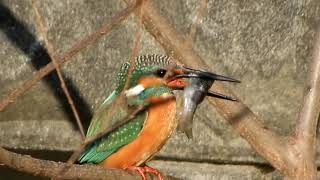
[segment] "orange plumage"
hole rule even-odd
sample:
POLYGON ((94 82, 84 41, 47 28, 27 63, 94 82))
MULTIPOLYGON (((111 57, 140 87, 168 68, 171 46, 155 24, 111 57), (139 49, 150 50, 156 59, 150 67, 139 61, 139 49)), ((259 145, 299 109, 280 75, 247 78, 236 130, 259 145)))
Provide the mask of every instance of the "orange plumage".
POLYGON ((157 104, 152 105, 148 110, 148 115, 143 128, 136 139, 130 143, 122 147, 116 152, 110 156, 100 163, 103 167, 112 168, 126 168, 132 166, 138 166, 140 165, 152 157, 164 144, 170 136, 177 125, 175 118, 176 112, 176 103, 175 99, 170 99, 170 100, 157 104))

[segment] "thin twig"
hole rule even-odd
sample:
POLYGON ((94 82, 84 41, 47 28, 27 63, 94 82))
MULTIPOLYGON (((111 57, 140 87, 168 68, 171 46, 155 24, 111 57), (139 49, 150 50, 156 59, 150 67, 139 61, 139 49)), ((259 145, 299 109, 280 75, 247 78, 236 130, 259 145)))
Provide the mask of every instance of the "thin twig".
MULTIPOLYGON (((143 7, 143 0, 141 0, 141 5, 139 9, 139 13, 138 16, 139 20, 137 25, 137 29, 135 37, 134 45, 132 49, 130 58, 129 63, 130 61, 130 67, 128 73, 128 77, 131 77, 135 64, 134 62, 136 57, 138 53, 138 50, 140 46, 142 33, 142 25, 143 7)), ((124 89, 128 89, 129 82, 130 78, 127 78, 124 89)))
MULTIPOLYGON (((245 138, 257 152, 272 164, 276 168, 285 174, 289 173, 287 167, 291 165, 291 163, 287 156, 287 150, 285 147, 285 139, 279 136, 265 127, 263 124, 261 119, 257 116, 244 104, 240 100, 237 102, 233 102, 221 100, 214 98, 208 98, 209 101, 226 120, 239 132, 241 136, 245 138)), ((184 45, 185 40, 167 20, 160 14, 159 10, 155 7, 151 1, 146 1, 144 5, 145 9, 144 13, 143 22, 146 28, 162 46, 166 51, 168 55, 173 57, 178 60, 191 67, 212 69, 208 67, 201 57, 189 46, 184 45)), ((233 93, 219 82, 214 83, 215 90, 222 93, 232 95, 233 93)))
POLYGON ((62 74, 59 66, 56 60, 53 55, 53 45, 48 41, 47 36, 47 30, 45 26, 44 25, 42 17, 39 12, 36 4, 36 0, 32 0, 32 6, 36 16, 37 23, 36 28, 39 33, 40 33, 44 40, 45 46, 47 47, 48 53, 49 56, 57 72, 58 77, 60 82, 61 87, 66 97, 71 108, 77 123, 79 129, 81 134, 82 139, 86 138, 85 137, 84 129, 82 124, 77 110, 74 104, 74 102, 70 94, 66 85, 62 74))
MULTIPOLYGON (((69 60, 76 54, 83 49, 95 42, 99 38, 107 33, 113 28, 128 17, 136 8, 140 4, 130 3, 128 7, 116 14, 111 20, 111 21, 104 24, 95 32, 85 37, 81 40, 73 45, 71 48, 61 55, 53 56, 56 60, 58 65, 61 65, 69 60)), ((0 111, 2 111, 6 106, 15 101, 15 99, 25 93, 29 89, 33 86, 45 76, 55 69, 55 68, 52 62, 39 70, 34 72, 32 78, 28 80, 23 83, 0 101, 0 111)))
MULTIPOLYGON (((59 162, 44 160, 37 159, 30 156, 22 155, 11 152, 4 149, 0 147, 0 163, 18 171, 24 172, 36 176, 41 176, 50 178, 67 179, 89 179, 91 180, 96 179, 119 180, 117 179, 128 180, 141 180, 140 174, 120 169, 108 169, 93 165, 76 165, 59 162)), ((157 179, 157 176, 147 173, 148 179, 157 179)), ((176 178, 162 175, 165 179, 170 180, 168 179, 176 180, 176 178)))

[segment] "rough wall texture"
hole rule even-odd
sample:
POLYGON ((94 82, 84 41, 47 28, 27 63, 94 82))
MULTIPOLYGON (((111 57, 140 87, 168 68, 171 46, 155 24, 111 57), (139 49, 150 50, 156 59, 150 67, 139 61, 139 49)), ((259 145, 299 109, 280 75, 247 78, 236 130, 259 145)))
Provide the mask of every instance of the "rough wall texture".
MULTIPOLYGON (((235 77, 241 80, 242 84, 231 87, 254 112, 263 117, 267 126, 281 134, 286 134, 294 125, 301 99, 316 26, 320 16, 320 2, 316 0, 274 0, 270 1, 254 0, 211 0, 194 40, 194 47, 206 61, 210 65, 219 73, 235 77)), ((279 179, 280 175, 273 171, 229 125, 213 110, 204 102, 197 112, 194 127, 194 140, 188 140, 184 135, 176 133, 158 155, 154 165, 170 174, 187 179, 279 179)), ((54 73, 42 81, 0 113, 0 145, 15 149, 70 151, 76 148, 80 141, 80 137, 73 119, 56 77, 54 73)), ((84 124, 88 125, 93 111, 112 90, 114 77, 121 63, 129 59, 136 28, 136 19, 132 16, 111 32, 75 56, 72 60, 63 66, 64 75, 81 115, 84 124)), ((20 84, 31 77, 33 70, 38 69, 49 61, 36 33, 34 16, 30 0, 0 0, 0 99, 20 84)), ((44 0, 39 3, 48 31, 48 38, 52 43, 56 53, 63 53, 81 38, 94 31, 104 22, 108 21, 117 12, 125 7, 124 2, 113 0, 104 1, 68 0, 44 0)), ((155 1, 161 11, 181 33, 187 33, 194 17, 199 1, 195 0, 155 1)), ((156 53, 164 52, 156 41, 148 33, 144 31, 139 54, 156 53)))

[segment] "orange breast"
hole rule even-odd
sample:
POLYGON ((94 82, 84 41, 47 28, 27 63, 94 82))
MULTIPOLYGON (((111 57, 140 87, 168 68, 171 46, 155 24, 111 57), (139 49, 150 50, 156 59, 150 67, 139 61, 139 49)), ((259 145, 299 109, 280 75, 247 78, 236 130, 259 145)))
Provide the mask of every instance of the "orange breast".
POLYGON ((176 112, 176 103, 174 99, 172 99, 165 102, 151 106, 148 111, 148 115, 143 128, 138 136, 135 140, 119 149, 118 151, 110 156, 101 163, 102 166, 110 168, 126 168, 130 166, 137 166, 145 162, 161 148, 175 129, 177 125, 175 118, 176 112))

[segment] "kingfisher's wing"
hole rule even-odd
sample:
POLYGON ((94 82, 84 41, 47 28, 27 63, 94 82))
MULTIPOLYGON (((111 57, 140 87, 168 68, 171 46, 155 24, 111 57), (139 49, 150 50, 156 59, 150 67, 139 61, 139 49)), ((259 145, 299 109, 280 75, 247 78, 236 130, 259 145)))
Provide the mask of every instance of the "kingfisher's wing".
POLYGON ((137 136, 141 130, 142 128, 145 117, 143 112, 143 114, 138 115, 133 119, 119 128, 115 130, 105 137, 102 138, 98 140, 86 148, 86 149, 82 154, 79 159, 80 164, 81 163, 99 163, 101 162, 113 153, 119 149, 123 146, 133 141, 137 136))
MULTIPOLYGON (((109 156, 123 146, 129 143, 135 139, 141 130, 143 126, 144 121, 146 117, 146 112, 141 112, 135 116, 132 120, 111 132, 107 135, 97 140, 91 144, 87 146, 84 152, 80 156, 78 160, 79 163, 100 163, 109 156)), ((114 92, 109 95, 103 103, 93 117, 88 130, 86 136, 89 137, 93 136, 103 131, 107 128, 111 127, 113 124, 122 120, 128 115, 128 111, 122 105, 121 107, 121 102, 117 102, 117 94, 114 92)))
MULTIPOLYGON (((94 136, 94 135, 98 133, 104 129, 108 127, 108 125, 111 125, 112 121, 113 121, 111 115, 107 115, 113 112, 112 111, 111 109, 113 105, 114 107, 115 100, 118 95, 116 92, 117 91, 113 91, 103 102, 95 113, 90 123, 89 127, 87 131, 86 137, 94 136)), ((126 114, 120 115, 122 114, 116 114, 120 117, 126 114)))

